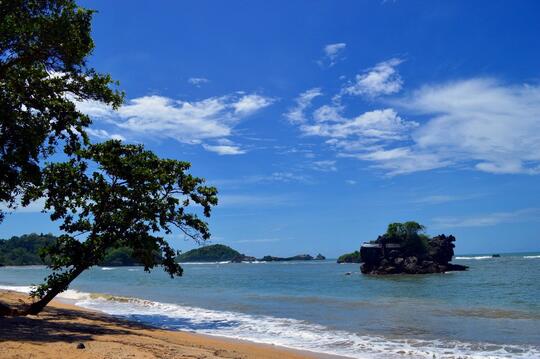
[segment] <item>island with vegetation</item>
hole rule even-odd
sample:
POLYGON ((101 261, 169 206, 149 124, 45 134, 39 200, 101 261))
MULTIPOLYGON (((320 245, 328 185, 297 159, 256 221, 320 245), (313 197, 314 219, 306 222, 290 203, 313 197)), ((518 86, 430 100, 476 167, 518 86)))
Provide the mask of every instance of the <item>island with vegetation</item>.
POLYGON ((177 261, 182 263, 197 262, 231 262, 255 261, 255 258, 244 255, 228 246, 220 244, 216 244, 212 245, 209 245, 194 249, 181 254, 177 257, 177 261))
POLYGON ((361 256, 359 251, 353 251, 355 252, 345 254, 339 257, 338 256, 337 263, 361 263, 361 256))
POLYGON ((403 223, 389 223, 386 233, 380 236, 374 241, 363 244, 360 251, 361 263, 361 272, 365 274, 396 274, 400 273, 415 274, 440 273, 450 271, 459 271, 468 269, 469 267, 450 263, 454 254, 454 236, 439 235, 431 238, 424 233, 425 227, 417 222, 410 221, 403 223))

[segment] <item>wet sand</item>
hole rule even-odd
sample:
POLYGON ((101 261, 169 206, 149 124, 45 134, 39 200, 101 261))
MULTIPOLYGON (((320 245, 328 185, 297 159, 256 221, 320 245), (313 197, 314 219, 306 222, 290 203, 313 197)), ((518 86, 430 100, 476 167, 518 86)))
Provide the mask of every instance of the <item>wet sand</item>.
MULTIPOLYGON (((0 317, 0 357, 5 359, 12 358, 22 359, 39 358, 78 358, 82 359, 89 358, 111 359, 122 358, 191 358, 195 359, 234 358, 287 359, 314 358, 329 358, 333 357, 314 353, 292 350, 275 346, 176 331, 170 331, 153 328, 60 302, 54 300, 43 312, 36 316, 16 317, 0 317), (76 349, 80 342, 84 345, 85 349, 76 349)), ((0 302, 12 305, 22 305, 30 300, 24 294, 8 291, 0 291, 0 302)))

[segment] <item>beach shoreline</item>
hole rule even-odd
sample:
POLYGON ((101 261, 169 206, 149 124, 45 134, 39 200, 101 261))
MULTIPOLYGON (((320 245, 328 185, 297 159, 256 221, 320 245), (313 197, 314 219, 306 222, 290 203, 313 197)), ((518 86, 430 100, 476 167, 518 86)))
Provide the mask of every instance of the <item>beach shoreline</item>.
MULTIPOLYGON (((233 358, 290 359, 311 358, 326 359, 343 357, 307 351, 302 351, 284 347, 216 336, 179 331, 160 329, 73 305, 61 300, 54 300, 39 316, 15 317, 0 317, 0 350, 3 358, 165 358, 203 358, 216 359, 233 358), (85 349, 76 349, 80 342, 84 345, 85 349)), ((12 305, 21 304, 30 300, 27 296, 19 292, 0 290, 0 301, 12 305)))

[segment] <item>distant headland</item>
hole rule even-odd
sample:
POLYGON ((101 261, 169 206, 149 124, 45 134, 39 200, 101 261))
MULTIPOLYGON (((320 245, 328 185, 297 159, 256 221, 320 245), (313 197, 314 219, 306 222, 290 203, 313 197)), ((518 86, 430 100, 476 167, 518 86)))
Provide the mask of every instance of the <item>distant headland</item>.
MULTIPOLYGON (((57 237, 51 234, 37 234, 33 233, 19 236, 15 236, 5 240, 0 239, 0 266, 48 265, 50 262, 49 257, 40 255, 41 249, 52 244, 56 241, 57 237)), ((182 253, 177 256, 176 261, 180 263, 209 262, 231 262, 235 263, 263 261, 268 262, 297 261, 323 260, 327 259, 321 254, 314 256, 307 254, 301 254, 289 257, 278 257, 269 255, 259 258, 243 254, 228 246, 220 244, 213 244, 204 246, 182 253)), ((120 247, 109 250, 104 259, 99 265, 111 267, 122 266, 133 266, 142 265, 134 259, 132 250, 126 247, 120 247)), ((157 258, 158 262, 162 259, 157 258)))
POLYGON ((235 263, 263 261, 266 262, 294 261, 322 260, 327 259, 322 255, 312 256, 308 254, 302 254, 290 257, 277 257, 268 255, 258 259, 255 257, 243 254, 225 245, 219 244, 205 246, 182 253, 177 257, 177 261, 182 263, 197 262, 231 262, 235 263))

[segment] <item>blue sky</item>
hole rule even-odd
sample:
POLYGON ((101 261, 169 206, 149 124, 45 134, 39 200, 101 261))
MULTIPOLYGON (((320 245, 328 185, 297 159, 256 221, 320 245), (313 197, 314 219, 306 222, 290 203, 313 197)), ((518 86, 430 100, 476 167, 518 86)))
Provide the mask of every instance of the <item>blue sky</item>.
MULTIPOLYGON (((162 156, 192 161, 192 173, 206 178, 220 190, 220 203, 210 221, 214 243, 224 243, 251 255, 320 253, 333 257, 357 248, 361 242, 375 238, 392 221, 416 220, 427 225, 429 234, 455 234, 458 253, 540 251, 540 205, 540 49, 538 45, 540 4, 536 1, 226 1, 155 1, 84 1, 83 5, 99 10, 93 22, 96 47, 90 63, 101 71, 111 73, 126 93, 126 105, 117 112, 95 102, 78 105, 95 119, 90 132, 94 139, 121 138, 128 142, 142 143, 162 156)), ((1 237, 30 232, 56 232, 55 226, 33 206, 10 215, 0 227, 1 237)), ((171 241, 180 249, 193 248, 193 244, 175 236, 171 241)))

